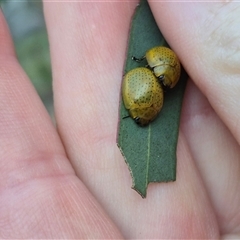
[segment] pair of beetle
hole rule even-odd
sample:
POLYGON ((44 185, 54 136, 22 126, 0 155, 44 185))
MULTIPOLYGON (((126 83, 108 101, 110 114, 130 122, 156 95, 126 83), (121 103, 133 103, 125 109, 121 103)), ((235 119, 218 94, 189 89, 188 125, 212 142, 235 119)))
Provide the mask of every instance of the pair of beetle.
POLYGON ((164 88, 172 88, 176 85, 178 81, 180 76, 181 68, 180 63, 175 53, 170 49, 166 47, 159 46, 151 49, 146 52, 145 56, 139 59, 133 57, 133 60, 137 61, 141 61, 145 58, 149 66, 145 67, 139 67, 132 70, 127 73, 124 77, 122 85, 122 90, 123 100, 125 107, 129 112, 130 117, 132 117, 137 124, 141 126, 145 126, 155 119, 158 114, 162 108, 163 104, 163 100, 164 96, 163 91, 164 88))

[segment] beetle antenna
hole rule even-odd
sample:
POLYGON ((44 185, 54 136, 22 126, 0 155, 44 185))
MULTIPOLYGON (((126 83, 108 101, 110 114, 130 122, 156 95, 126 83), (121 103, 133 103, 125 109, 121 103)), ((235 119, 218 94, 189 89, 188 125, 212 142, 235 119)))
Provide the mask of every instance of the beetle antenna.
POLYGON ((131 116, 130 115, 122 117, 122 119, 125 119, 131 116))

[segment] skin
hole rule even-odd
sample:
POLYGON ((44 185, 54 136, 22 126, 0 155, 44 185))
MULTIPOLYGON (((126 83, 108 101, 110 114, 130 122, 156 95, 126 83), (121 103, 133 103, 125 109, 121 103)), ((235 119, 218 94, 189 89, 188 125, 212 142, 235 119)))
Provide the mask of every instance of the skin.
POLYGON ((53 125, 44 107, 28 79, 16 59, 8 29, 2 14, 0 14, 0 140, 1 144, 0 159, 0 238, 65 238, 118 239, 122 238, 137 239, 219 239, 240 238, 240 130, 239 123, 240 116, 239 45, 240 5, 232 2, 204 3, 173 3, 154 1, 150 3, 157 22, 170 45, 176 53, 191 78, 188 84, 183 105, 177 152, 178 162, 177 181, 173 183, 150 184, 147 199, 144 200, 130 188, 131 180, 127 167, 115 143, 117 127, 119 94, 130 20, 137 2, 65 2, 48 2, 44 4, 45 17, 50 41, 57 129, 53 125))

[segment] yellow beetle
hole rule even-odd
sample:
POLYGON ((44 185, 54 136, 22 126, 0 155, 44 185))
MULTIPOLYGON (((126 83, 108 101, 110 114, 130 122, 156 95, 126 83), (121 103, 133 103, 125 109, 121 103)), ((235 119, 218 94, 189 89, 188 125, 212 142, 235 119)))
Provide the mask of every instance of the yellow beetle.
POLYGON ((156 77, 150 69, 144 67, 140 67, 132 70, 127 73, 124 77, 122 85, 122 89, 123 101, 126 108, 129 112, 130 116, 134 119, 135 122, 141 126, 145 126, 149 124, 157 116, 161 109, 163 105, 163 90, 161 85, 156 77))
POLYGON ((133 60, 138 61, 140 61, 146 58, 148 65, 153 71, 155 75, 163 85, 164 87, 169 88, 173 88, 177 83, 180 77, 181 69, 180 63, 177 56, 176 55, 172 50, 166 47, 158 46, 147 51, 144 57, 140 58, 133 57, 133 60))

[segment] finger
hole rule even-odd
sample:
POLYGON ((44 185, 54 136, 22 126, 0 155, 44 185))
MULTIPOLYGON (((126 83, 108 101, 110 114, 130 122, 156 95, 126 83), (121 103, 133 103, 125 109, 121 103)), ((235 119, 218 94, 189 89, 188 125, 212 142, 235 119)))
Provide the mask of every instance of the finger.
POLYGON ((1 196, 0 205, 0 223, 1 227, 0 238, 49 238, 53 236, 61 238, 84 238, 88 237, 97 238, 120 238, 120 235, 112 223, 83 185, 77 179, 71 166, 66 158, 64 149, 57 133, 44 107, 30 82, 17 61, 15 57, 14 52, 8 30, 2 14, 0 13, 0 101, 0 110, 1 114, 0 123, 0 143, 1 147, 0 156, 0 192, 1 196))
POLYGON ((0 188, 8 187, 11 185, 19 184, 32 178, 50 174, 56 170, 52 153, 56 151, 61 156, 64 152, 60 140, 47 113, 28 78, 17 61, 14 52, 8 29, 2 14, 0 14, 0 22, 1 26, 0 31, 0 80, 0 102, 1 120, 0 118, 1 165, 0 188), (45 169, 42 161, 38 159, 50 159, 53 167, 45 169), (11 172, 11 178, 8 177, 11 172))
POLYGON ((214 215, 206 195, 204 188, 191 158, 184 136, 181 133, 178 155, 179 160, 177 182, 165 184, 153 184, 149 186, 147 199, 143 200, 130 188, 131 184, 130 175, 122 157, 116 146, 116 139, 119 93, 130 21, 135 4, 131 3, 115 2, 111 4, 102 2, 98 4, 94 3, 54 4, 46 5, 47 27, 55 30, 50 32, 50 41, 54 72, 54 88, 56 112, 58 127, 64 142, 65 146, 78 175, 84 182, 114 220, 127 238, 203 238, 218 237, 218 231, 214 215), (191 227, 186 227, 191 222, 191 227))
MULTIPOLYGON (((112 159, 113 156, 121 157, 120 153, 116 145, 116 138, 120 84, 121 84, 128 32, 131 17, 136 3, 134 2, 115 2, 111 4, 102 2, 97 4, 93 3, 81 3, 75 4, 50 4, 46 5, 47 26, 55 31, 49 32, 51 49, 53 62, 54 90, 54 96, 56 111, 56 117, 58 124, 58 128, 70 157, 78 175, 88 186, 95 187, 98 192, 110 191, 106 188, 96 186, 102 182, 95 180, 104 178, 117 179, 123 175, 122 170, 117 174, 110 171, 104 174, 101 170, 105 170, 106 165, 109 169, 116 167, 116 163, 112 159)), ((121 167, 126 165, 120 163, 121 167)))
POLYGON ((240 218, 237 213, 240 206, 240 194, 238 190, 240 186, 240 167, 239 163, 240 157, 240 150, 238 144, 232 135, 213 110, 206 98, 200 92, 192 82, 189 82, 188 87, 185 94, 185 98, 181 122, 182 122, 182 127, 194 158, 199 169, 204 183, 211 200, 213 208, 215 209, 216 214, 220 228, 221 234, 234 233, 239 232, 240 218))
POLYGON ((185 67, 195 82, 207 98, 206 100, 191 83, 185 97, 189 100, 184 102, 183 121, 183 127, 194 156, 197 162, 216 211, 222 233, 235 232, 239 223, 239 218, 235 215, 239 206, 239 191, 233 189, 239 189, 239 150, 238 145, 222 122, 217 116, 214 111, 215 110, 229 128, 239 142, 239 135, 235 128, 239 117, 234 112, 238 107, 237 95, 238 95, 237 69, 234 55, 233 59, 229 59, 227 42, 233 35, 228 31, 232 31, 235 25, 231 24, 231 29, 224 28, 232 18, 232 8, 234 8, 234 14, 238 11, 238 7, 233 5, 220 3, 216 4, 156 4, 152 2, 152 9, 159 24, 169 42, 178 53, 185 67), (222 34, 225 43, 220 47, 218 38, 222 34), (229 11, 231 12, 230 17, 223 22, 219 20, 227 16, 229 11), (221 58, 219 54, 226 54, 226 58, 221 58), (225 67, 219 67, 226 62, 225 67), (218 20, 212 18, 214 14, 218 20), (216 26, 217 24, 221 24, 221 28, 216 26), (225 29, 225 34, 221 29, 225 29))
POLYGON ((240 31, 238 31, 240 21, 239 17, 240 11, 240 4, 232 2, 221 2, 212 4, 206 3, 158 3, 153 1, 151 4, 152 10, 159 25, 164 35, 170 44, 177 52, 183 65, 193 80, 207 98, 213 108, 230 130, 240 144, 240 130, 239 126, 240 112, 240 103, 239 98, 240 90, 239 71, 240 57, 239 45, 240 31))

